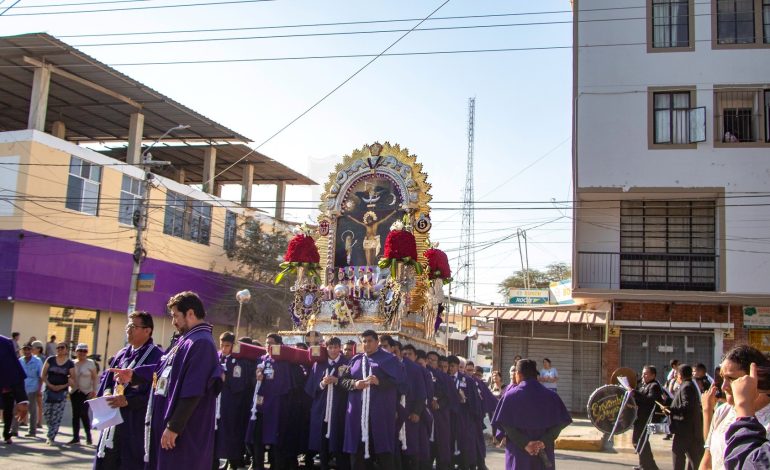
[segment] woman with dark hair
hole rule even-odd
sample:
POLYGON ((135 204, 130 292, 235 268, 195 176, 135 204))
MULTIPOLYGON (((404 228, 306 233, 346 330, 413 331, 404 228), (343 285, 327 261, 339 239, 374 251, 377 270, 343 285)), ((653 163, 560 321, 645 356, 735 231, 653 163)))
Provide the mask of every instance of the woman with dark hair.
POLYGON ((557 392, 558 373, 555 367, 552 367, 551 359, 547 358, 543 358, 543 369, 540 370, 538 380, 540 382, 548 389, 554 392, 557 392))
MULTIPOLYGON (((725 354, 719 370, 722 381, 721 389, 727 402, 717 408, 718 390, 715 384, 703 394, 702 401, 705 442, 705 451, 699 470, 721 469, 725 468, 724 459, 726 444, 726 432, 730 425, 737 419, 734 407, 734 399, 730 385, 732 381, 749 374, 750 366, 753 362, 759 366, 769 366, 770 362, 764 354, 757 349, 747 345, 741 345, 732 349, 725 354)), ((756 417, 766 430, 770 428, 770 398, 765 394, 759 394, 755 402, 756 417)))
POLYGON ((55 439, 64 414, 68 389, 70 385, 74 385, 75 373, 75 363, 70 359, 68 346, 66 342, 60 342, 56 347, 56 355, 48 358, 44 364, 41 376, 46 386, 43 407, 44 416, 48 427, 47 440, 47 445, 53 445, 55 439))
POLYGON ((494 396, 499 398, 503 392, 505 388, 505 386, 501 372, 498 370, 494 370, 491 375, 491 379, 490 388, 491 391, 494 396))

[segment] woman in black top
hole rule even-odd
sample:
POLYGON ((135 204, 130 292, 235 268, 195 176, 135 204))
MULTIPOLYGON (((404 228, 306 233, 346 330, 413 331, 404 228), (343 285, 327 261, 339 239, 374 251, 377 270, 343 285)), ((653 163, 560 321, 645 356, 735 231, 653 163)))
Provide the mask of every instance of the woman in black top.
POLYGON ((74 363, 70 358, 67 344, 62 342, 57 345, 56 356, 49 357, 46 361, 41 374, 46 386, 44 397, 44 416, 48 427, 47 444, 52 446, 63 417, 68 387, 72 384, 75 376, 74 363))

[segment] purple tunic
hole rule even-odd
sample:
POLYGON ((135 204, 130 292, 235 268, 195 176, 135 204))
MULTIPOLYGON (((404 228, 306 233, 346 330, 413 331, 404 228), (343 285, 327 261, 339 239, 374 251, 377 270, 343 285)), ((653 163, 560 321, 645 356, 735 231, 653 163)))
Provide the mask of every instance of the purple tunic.
MULTIPOLYGON (((491 423, 495 429, 503 429, 504 426, 514 428, 531 440, 540 440, 551 427, 568 425, 572 420, 564 404, 558 395, 547 389, 535 379, 530 379, 521 382, 516 386, 507 390, 500 400, 491 423)), ((514 443, 509 437, 506 444, 506 469, 520 469, 539 470, 545 468, 540 458, 531 455, 514 443)), ((551 462, 555 462, 553 446, 546 443, 546 452, 551 462)))
MULTIPOLYGON (((403 365, 399 362, 395 356, 379 348, 372 354, 367 356, 371 375, 375 375, 379 379, 380 385, 371 386, 369 423, 370 441, 370 453, 393 453, 396 448, 396 437, 397 433, 395 420, 398 389, 404 386, 406 379, 403 365)), ((362 416, 362 391, 349 388, 345 421, 345 435, 343 451, 347 453, 356 453, 362 442, 361 420, 362 416)), ((364 352, 353 357, 350 362, 350 368, 344 377, 351 380, 363 380, 363 362, 364 352)))
POLYGON ((245 359, 237 359, 231 356, 223 357, 220 352, 219 359, 225 370, 225 378, 220 396, 220 418, 217 424, 216 437, 216 457, 225 459, 240 460, 245 452, 245 438, 250 412, 255 381, 255 362, 245 359))
POLYGON ((459 396, 451 378, 445 373, 437 369, 428 368, 433 377, 434 389, 434 396, 437 400, 439 405, 439 409, 433 411, 433 416, 435 423, 434 430, 435 456, 438 461, 442 463, 450 461, 453 452, 451 426, 451 409, 456 408, 459 403, 459 396))
POLYGON ((425 404, 427 395, 425 387, 425 380, 423 374, 423 368, 414 362, 408 359, 403 359, 403 363, 409 388, 406 394, 405 427, 407 448, 403 450, 403 454, 408 455, 420 455, 420 448, 421 434, 424 429, 421 422, 413 423, 407 418, 411 414, 416 414, 422 418, 423 413, 425 409, 425 404))
MULTIPOLYGON (((128 404, 120 410, 124 422, 115 428, 116 441, 120 448, 111 450, 120 453, 120 468, 127 470, 144 470, 144 441, 141 437, 144 433, 145 414, 151 386, 150 381, 139 385, 132 385, 125 388, 124 395, 128 404)), ((135 350, 129 345, 120 350, 114 357, 110 363, 110 368, 133 368, 139 366, 149 366, 153 367, 159 363, 163 352, 153 344, 151 337, 146 344, 135 350)), ((115 385, 113 373, 107 372, 102 377, 97 396, 101 396, 114 391, 115 385)), ((94 461, 94 469, 103 469, 104 459, 96 457, 94 461)), ((110 452, 109 448, 104 451, 110 452)))
POLYGON ((347 391, 339 384, 326 386, 321 389, 320 383, 325 375, 331 375, 337 378, 341 377, 348 362, 341 353, 334 364, 330 364, 331 360, 321 363, 314 363, 305 386, 305 393, 312 398, 312 404, 310 416, 310 426, 308 448, 312 451, 320 452, 322 440, 325 436, 324 423, 328 391, 331 386, 334 390, 332 399, 331 418, 329 425, 329 453, 342 452, 344 432, 345 412, 347 401, 347 391))
POLYGON ((726 434, 726 446, 724 458, 725 467, 730 470, 757 470, 770 468, 770 444, 766 437, 767 431, 755 417, 749 418, 740 418, 730 425, 726 434))
POLYGON ((164 355, 157 367, 140 367, 134 371, 138 375, 150 380, 154 371, 160 378, 166 369, 170 367, 167 388, 165 396, 154 393, 150 446, 150 460, 145 468, 149 470, 210 470, 213 462, 214 442, 214 426, 216 399, 221 387, 223 370, 218 360, 218 354, 213 340, 211 324, 202 323, 193 327, 179 339, 175 346, 164 355), (199 397, 199 401, 194 412, 189 419, 184 429, 177 437, 175 447, 170 450, 161 449, 160 444, 161 436, 174 412, 176 403, 182 399, 199 397))
POLYGON ((477 461, 478 451, 475 432, 482 417, 481 405, 475 380, 463 373, 458 373, 455 377, 450 377, 457 391, 465 397, 465 403, 458 402, 452 411, 453 450, 455 454, 459 451, 467 465, 473 465, 477 461))
POLYGON ((430 405, 435 394, 435 389, 431 372, 426 367, 421 367, 426 393, 426 405, 421 416, 420 423, 421 426, 419 460, 424 462, 431 460, 431 436, 434 424, 434 418, 432 409, 430 405))
POLYGON ((289 433, 289 426, 296 423, 290 423, 291 399, 293 390, 304 385, 297 382, 296 365, 286 361, 277 361, 269 355, 264 355, 261 362, 264 369, 264 377, 258 393, 264 402, 256 408, 261 413, 262 429, 262 444, 275 446, 283 450, 292 448, 289 433), (272 368, 272 379, 270 372, 272 368))
POLYGON ((480 420, 477 422, 476 437, 476 443, 477 457, 481 460, 486 458, 486 444, 484 436, 484 418, 486 414, 491 421, 498 403, 498 399, 494 396, 489 388, 481 379, 474 377, 480 401, 480 406, 482 413, 480 420))

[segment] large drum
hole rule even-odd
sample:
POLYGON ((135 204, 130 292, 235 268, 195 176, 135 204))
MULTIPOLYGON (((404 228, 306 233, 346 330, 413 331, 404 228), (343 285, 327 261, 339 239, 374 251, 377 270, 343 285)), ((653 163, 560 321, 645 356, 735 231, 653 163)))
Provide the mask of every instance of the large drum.
POLYGON ((637 408, 633 396, 629 393, 626 400, 627 391, 622 387, 615 385, 605 385, 595 390, 588 399, 587 410, 590 421, 596 428, 606 434, 620 434, 632 428, 637 415, 637 408))

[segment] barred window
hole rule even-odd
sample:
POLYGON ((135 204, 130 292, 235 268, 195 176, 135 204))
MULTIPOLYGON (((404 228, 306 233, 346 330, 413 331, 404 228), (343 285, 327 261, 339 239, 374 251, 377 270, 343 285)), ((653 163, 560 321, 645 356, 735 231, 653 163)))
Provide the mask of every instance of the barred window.
POLYGON ((770 117, 770 108, 768 101, 770 97, 770 89, 725 89, 715 90, 715 141, 726 143, 739 143, 770 142, 770 125, 767 121, 770 117))

